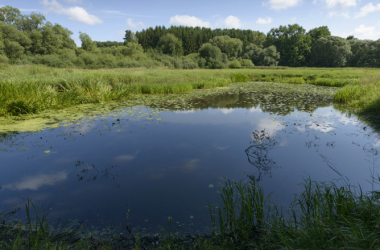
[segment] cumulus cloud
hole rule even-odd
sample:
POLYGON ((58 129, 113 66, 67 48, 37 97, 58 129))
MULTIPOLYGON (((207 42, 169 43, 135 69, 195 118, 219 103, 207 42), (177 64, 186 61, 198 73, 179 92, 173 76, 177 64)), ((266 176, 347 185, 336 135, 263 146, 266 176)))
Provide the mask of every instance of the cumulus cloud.
POLYGON ((329 17, 340 17, 349 18, 350 16, 347 10, 348 8, 352 7, 356 7, 359 0, 313 0, 313 3, 316 4, 320 2, 325 5, 326 8, 331 9, 331 10, 328 14, 329 17))
POLYGON ((379 33, 376 29, 376 27, 372 27, 363 25, 360 25, 359 27, 354 30, 352 34, 356 37, 362 39, 366 39, 375 38, 380 35, 380 31, 379 33))
POLYGON ((133 22, 133 19, 132 18, 128 18, 127 21, 127 25, 132 28, 135 29, 139 29, 144 27, 145 26, 143 22, 133 22))
POLYGON ((202 27, 211 27, 211 26, 210 22, 204 21, 201 19, 194 16, 182 15, 176 15, 170 18, 170 24, 173 25, 180 25, 184 26, 197 27, 197 26, 202 27))
POLYGON ((41 174, 27 177, 21 180, 4 186, 4 188, 12 190, 19 190, 19 191, 28 189, 31 190, 37 190, 43 186, 53 186, 57 184, 59 182, 63 181, 67 179, 68 173, 63 171, 64 172, 60 172, 53 174, 41 174))
POLYGON ((303 0, 269 0, 268 2, 264 3, 264 5, 269 6, 270 9, 277 10, 285 9, 297 6, 298 5, 303 2, 301 1, 303 0))
POLYGON ((208 21, 204 21, 203 19, 193 16, 183 15, 175 15, 170 18, 170 24, 173 25, 178 25, 196 27, 196 26, 203 27, 207 27, 228 28, 238 28, 243 27, 239 18, 231 15, 224 19, 220 19, 215 23, 213 24, 208 21))
POLYGON ((357 18, 364 17, 370 13, 378 11, 380 11, 380 3, 376 5, 374 5, 371 3, 368 4, 362 7, 358 13, 356 13, 355 18, 357 18))
POLYGON ((258 18, 258 20, 256 20, 256 23, 259 24, 269 24, 273 22, 273 19, 270 17, 266 17, 268 18, 258 18))
POLYGON ((242 25, 240 19, 236 17, 231 15, 232 16, 229 16, 225 19, 220 19, 216 24, 216 26, 220 27, 229 28, 240 28, 242 25))
POLYGON ((89 14, 86 10, 81 7, 76 6, 74 7, 66 8, 64 7, 59 3, 55 0, 42 0, 41 4, 42 4, 47 12, 53 12, 57 14, 62 14, 68 17, 70 20, 89 25, 93 25, 102 24, 103 20, 93 15, 89 14))
POLYGON ((351 7, 356 7, 357 3, 358 0, 324 0, 325 3, 327 8, 341 9, 345 9, 351 7))

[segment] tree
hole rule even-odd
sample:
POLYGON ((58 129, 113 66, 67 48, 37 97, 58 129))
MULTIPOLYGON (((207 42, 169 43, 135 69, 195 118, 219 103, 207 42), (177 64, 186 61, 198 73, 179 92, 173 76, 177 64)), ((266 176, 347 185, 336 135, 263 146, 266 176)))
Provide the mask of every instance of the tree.
POLYGON ((352 53, 348 61, 348 65, 354 67, 380 67, 380 39, 376 41, 366 40, 361 40, 353 38, 348 40, 350 44, 352 53))
POLYGON ((305 66, 309 60, 312 44, 311 36, 306 34, 306 30, 297 24, 293 24, 295 25, 281 26, 278 28, 272 28, 268 33, 266 42, 268 46, 274 45, 281 54, 280 65, 297 67, 301 66, 305 66))
POLYGON ((318 39, 322 37, 326 37, 331 36, 331 32, 329 30, 327 26, 322 26, 320 27, 309 30, 310 31, 306 34, 310 35, 312 42, 313 45, 318 39))
POLYGON ((80 36, 79 37, 81 41, 82 45, 81 43, 82 50, 83 49, 86 51, 92 51, 96 50, 97 46, 96 47, 96 42, 93 42, 89 35, 85 33, 79 32, 80 36))
POLYGON ((5 46, 4 50, 8 58, 13 59, 17 59, 21 58, 24 52, 24 47, 22 47, 19 43, 15 41, 5 40, 4 44, 5 46))
POLYGON ((5 6, 0 8, 0 21, 1 21, 7 24, 16 25, 19 20, 20 20, 21 16, 22 16, 20 11, 19 10, 19 9, 11 7, 12 6, 5 6))
POLYGON ((318 67, 342 67, 346 65, 347 60, 352 53, 350 43, 346 40, 342 38, 334 36, 328 37, 323 37, 317 40, 314 45, 312 49, 311 56, 311 65, 318 67))
POLYGON ((258 46, 258 45, 251 43, 253 44, 248 45, 245 50, 247 51, 243 56, 244 59, 249 59, 257 66, 277 66, 279 62, 280 57, 280 53, 276 51, 276 47, 272 45, 267 48, 263 48, 263 46, 262 45, 258 46))
POLYGON ((135 34, 135 33, 130 30, 126 30, 125 32, 124 43, 125 45, 129 43, 138 43, 138 40, 135 34))
POLYGON ((179 56, 183 54, 182 43, 175 35, 171 34, 167 34, 160 38, 160 39, 157 45, 158 49, 162 51, 162 53, 174 56, 179 56))
POLYGON ((131 56, 135 54, 140 54, 144 52, 143 49, 143 48, 140 44, 131 42, 125 46, 121 47, 121 54, 123 54, 125 56, 131 56))
POLYGON ((30 46, 32 42, 31 40, 24 32, 17 30, 15 26, 10 24, 6 24, 5 22, 0 22, 0 31, 4 40, 4 44, 6 47, 5 43, 8 41, 9 42, 16 42, 26 50, 29 49, 30 46))
POLYGON ((228 62, 228 59, 226 55, 221 52, 220 48, 211 44, 212 43, 206 43, 202 45, 203 46, 199 49, 200 63, 201 61, 203 65, 203 60, 205 65, 209 68, 224 68, 226 63, 228 62))
POLYGON ((235 58, 239 56, 242 52, 242 49, 243 43, 241 40, 234 38, 230 38, 229 36, 225 35, 223 36, 217 36, 212 39, 210 39, 210 43, 215 46, 216 46, 220 49, 222 53, 224 53, 230 58, 235 58))

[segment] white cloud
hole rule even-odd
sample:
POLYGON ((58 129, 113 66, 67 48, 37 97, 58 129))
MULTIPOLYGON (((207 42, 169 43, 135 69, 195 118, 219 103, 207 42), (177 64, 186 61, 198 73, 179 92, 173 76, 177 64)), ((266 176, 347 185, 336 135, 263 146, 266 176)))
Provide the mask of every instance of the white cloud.
POLYGON ((357 5, 357 1, 359 0, 326 0, 322 1, 325 2, 327 8, 334 9, 345 9, 351 7, 355 7, 357 5))
POLYGON ((84 1, 82 0, 62 0, 65 2, 69 4, 80 4, 84 1))
POLYGON ((143 28, 145 26, 144 23, 140 22, 133 22, 133 19, 132 18, 128 18, 127 21, 127 25, 132 28, 135 29, 143 28))
POLYGON ((269 5, 269 8, 275 10, 287 9, 288 8, 294 7, 302 3, 302 0, 270 0, 266 3, 263 3, 263 5, 269 5))
POLYGON ((370 13, 378 11, 380 11, 380 3, 376 5, 374 5, 371 3, 368 4, 361 8, 359 12, 357 14, 356 12, 355 18, 364 17, 370 13))
POLYGON ((364 39, 377 38, 380 34, 380 32, 376 31, 376 27, 372 27, 368 26, 368 27, 364 25, 360 25, 359 27, 354 30, 352 34, 356 37, 360 39, 364 39))
POLYGON ((27 177, 17 182, 12 183, 4 186, 4 188, 14 190, 24 190, 28 189, 33 190, 38 190, 40 187, 45 186, 52 186, 57 184, 57 183, 67 179, 68 173, 64 172, 59 172, 55 174, 41 174, 27 177))
POLYGON ((90 14, 84 9, 78 6, 67 8, 64 7, 55 0, 42 0, 41 4, 42 4, 47 12, 53 12, 57 14, 62 14, 67 16, 70 20, 89 25, 93 25, 102 24, 103 20, 95 16, 90 14))
POLYGON ((228 114, 233 112, 235 110, 233 109, 222 108, 222 109, 219 110, 224 114, 228 114))
POLYGON ((283 125, 278 121, 273 120, 268 118, 261 118, 257 124, 256 129, 256 130, 260 131, 263 130, 273 136, 279 131, 283 130, 286 127, 283 125))
POLYGON ((269 24, 273 22, 273 19, 270 17, 266 17, 268 18, 258 18, 258 20, 256 20, 256 23, 259 24, 269 24))
POLYGON ((194 16, 182 15, 176 15, 170 18, 170 24, 173 25, 178 25, 194 27, 198 26, 201 27, 211 27, 211 24, 208 22, 194 16))
POLYGON ((225 19, 220 19, 216 24, 216 26, 226 28, 240 28, 242 25, 240 19, 236 17, 231 15, 232 16, 229 16, 225 19))

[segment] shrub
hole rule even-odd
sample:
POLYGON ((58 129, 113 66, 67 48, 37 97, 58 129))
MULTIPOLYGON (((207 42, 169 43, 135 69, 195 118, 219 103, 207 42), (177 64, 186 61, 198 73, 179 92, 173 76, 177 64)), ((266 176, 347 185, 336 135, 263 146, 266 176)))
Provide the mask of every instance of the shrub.
POLYGON ((251 67, 255 66, 250 59, 242 59, 240 62, 241 66, 246 67, 251 67))
POLYGON ((234 60, 230 62, 228 66, 228 67, 232 69, 237 68, 241 68, 241 65, 239 61, 238 60, 234 60))
POLYGON ((5 55, 1 55, 0 53, 0 63, 8 63, 9 61, 8 57, 5 55))

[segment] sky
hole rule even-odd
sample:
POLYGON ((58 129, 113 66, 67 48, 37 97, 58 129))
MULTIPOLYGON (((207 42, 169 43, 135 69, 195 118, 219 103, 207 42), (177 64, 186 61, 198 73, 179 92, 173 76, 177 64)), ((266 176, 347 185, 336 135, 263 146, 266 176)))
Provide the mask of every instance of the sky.
POLYGON ((53 23, 58 23, 75 33, 71 36, 80 47, 79 32, 87 33, 94 41, 122 41, 126 30, 138 31, 159 25, 168 27, 172 25, 199 26, 214 28, 230 28, 255 30, 267 33, 271 28, 296 23, 304 27, 307 31, 315 27, 328 26, 333 36, 345 37, 353 34, 356 38, 376 40, 380 38, 380 1, 364 0, 263 0, 259 1, 251 0, 193 0, 187 1, 167 0, 52 0, 0 0, 0 7, 8 5, 19 9, 24 14, 35 12, 44 14, 47 20, 53 23))

